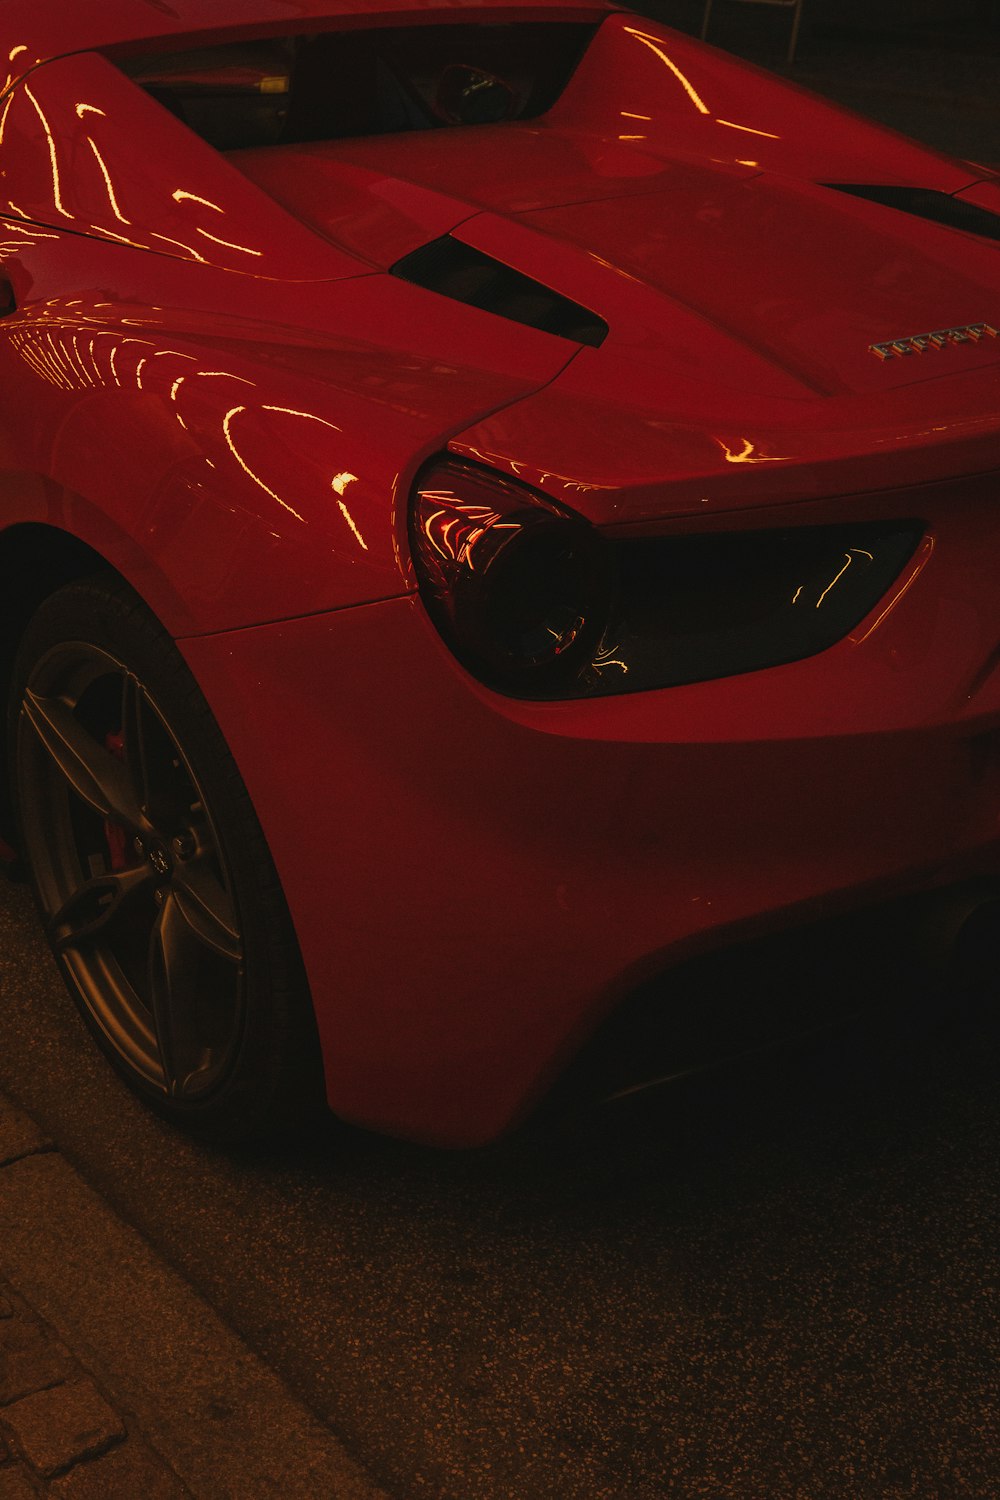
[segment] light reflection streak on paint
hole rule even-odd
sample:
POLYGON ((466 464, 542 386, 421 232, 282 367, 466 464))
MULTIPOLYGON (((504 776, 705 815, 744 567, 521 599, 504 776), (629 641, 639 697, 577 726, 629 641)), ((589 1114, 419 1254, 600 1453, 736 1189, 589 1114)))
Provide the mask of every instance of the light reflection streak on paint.
POLYGON ((759 464, 786 461, 786 456, 761 453, 750 439, 742 438, 743 447, 741 451, 737 452, 729 447, 723 439, 712 439, 722 451, 728 463, 737 464, 759 464))
POLYGON ((49 378, 51 382, 64 389, 68 388, 65 374, 56 360, 50 349, 39 346, 37 353, 39 358, 49 372, 49 378))
POLYGON ((68 391, 73 391, 74 387, 73 383, 52 363, 51 367, 54 371, 54 383, 61 389, 68 391))
POLYGON ((344 501, 341 498, 338 502, 338 507, 345 520, 354 536, 363 550, 368 551, 369 549, 356 523, 344 501))
POLYGON ((709 115, 710 111, 703 101, 690 81, 657 43, 655 39, 633 27, 624 27, 625 31, 643 43, 661 59, 681 84, 695 106, 702 114, 709 115))
POLYGON ((71 335, 70 342, 71 348, 83 381, 87 385, 94 385, 90 372, 84 363, 77 341, 78 335, 74 333, 71 335))
POLYGON ((88 346, 88 352, 93 365, 98 384, 102 385, 106 384, 97 358, 96 347, 96 337, 91 337, 88 346))
POLYGON ((42 355, 48 368, 52 371, 55 383, 64 389, 73 389, 72 383, 67 375, 64 367, 51 346, 51 337, 48 335, 50 347, 42 351, 42 355))
POLYGON ((19 352, 29 366, 43 379, 48 383, 54 383, 53 373, 36 350, 23 346, 19 346, 19 352))
POLYGON ((399 511, 401 473, 397 471, 390 482, 389 491, 391 497, 389 522, 394 560, 403 580, 412 588, 416 587, 415 575, 409 554, 404 558, 399 535, 398 515, 399 511))
POLYGON ((25 83, 24 93, 33 106, 41 122, 47 139, 51 165, 54 205, 57 211, 69 219, 76 217, 66 209, 62 202, 57 156, 54 138, 46 117, 40 105, 29 87, 25 83))
POLYGON ((55 385, 60 388, 66 389, 66 381, 42 350, 32 347, 28 341, 19 340, 15 346, 23 359, 35 373, 47 383, 55 385))
POLYGON ((240 377, 227 371, 215 370, 200 370, 194 373, 199 377, 206 378, 222 378, 229 379, 252 386, 256 386, 255 382, 244 377, 240 377))
POLYGON ((191 201, 199 203, 217 212, 222 213, 226 212, 219 205, 197 194, 181 189, 176 189, 172 194, 172 198, 179 203, 183 201, 191 201))
POLYGON ((109 361, 110 370, 115 384, 120 386, 121 382, 118 375, 116 362, 119 347, 116 343, 112 348, 109 361))
POLYGON ((72 385, 72 370, 55 339, 52 333, 47 333, 45 336, 52 350, 53 358, 56 364, 70 379, 72 385))
POLYGON ((236 416, 247 411, 246 406, 237 406, 230 409, 223 421, 223 433, 227 444, 233 456, 248 477, 283 508, 297 519, 304 522, 305 518, 264 482, 250 467, 239 453, 231 436, 231 426, 236 416))
POLYGON ((2 144, 8 115, 14 100, 17 96, 15 92, 9 94, 3 107, 2 114, 0 114, 0 144, 2 144))
POLYGON ((716 117, 716 123, 726 127, 763 137, 779 140, 783 137, 774 133, 740 124, 716 117))
POLYGON ((95 106, 84 103, 77 103, 75 107, 77 116, 82 119, 86 113, 91 113, 106 118, 106 112, 95 106))
POLYGON ((652 117, 648 115, 623 110, 619 112, 623 118, 639 119, 640 120, 651 121, 652 117))
POLYGON ((132 223, 122 212, 118 204, 110 174, 95 141, 88 135, 86 138, 96 159, 105 182, 107 193, 112 210, 119 221, 124 224, 132 223))
POLYGON ((138 242, 110 230, 100 225, 91 225, 90 227, 94 232, 120 243, 127 245, 133 248, 145 249, 149 248, 145 243, 138 242))
MULTIPOLYGON (((264 410, 285 414, 313 421, 325 426, 336 432, 341 432, 342 428, 312 413, 277 405, 264 404, 262 408, 264 410)), ((348 480, 357 476, 346 476, 348 480)))
POLYGON ((27 44, 21 44, 16 46, 9 52, 8 57, 9 61, 13 62, 21 53, 27 51, 27 44))
POLYGON ((202 256, 195 248, 177 240, 157 232, 151 232, 151 237, 158 239, 166 243, 174 245, 183 250, 194 259, 203 264, 208 264, 206 257, 202 256))
POLYGON ((922 555, 917 561, 906 581, 890 599, 884 608, 865 632, 860 637, 852 634, 849 638, 854 645, 861 645, 878 628, 889 614, 905 596, 921 574, 935 547, 935 537, 925 536, 922 555))
POLYGON ((137 344, 145 348, 150 349, 156 347, 148 340, 132 336, 122 340, 120 347, 124 347, 129 344, 137 344))
POLYGON ((195 231, 207 239, 225 248, 229 248, 256 257, 263 257, 263 251, 254 249, 217 237, 200 227, 196 227, 195 231))
MULTIPOLYGON (((20 223, 4 221, 4 231, 8 233, 18 234, 33 240, 37 231, 30 229, 20 223)), ((56 236, 50 235, 49 238, 55 238, 56 236)))
POLYGON ((144 357, 137 363, 135 374, 136 384, 139 391, 143 390, 141 375, 142 370, 148 361, 148 357, 144 357))
POLYGON ((186 376, 180 376, 172 384, 170 392, 170 400, 176 402, 177 396, 180 386, 184 383, 187 378, 186 376))
POLYGON ((74 349, 72 337, 68 338, 63 336, 59 345, 63 357, 70 372, 74 386, 80 386, 81 380, 84 385, 89 384, 89 378, 79 363, 78 351, 74 349))

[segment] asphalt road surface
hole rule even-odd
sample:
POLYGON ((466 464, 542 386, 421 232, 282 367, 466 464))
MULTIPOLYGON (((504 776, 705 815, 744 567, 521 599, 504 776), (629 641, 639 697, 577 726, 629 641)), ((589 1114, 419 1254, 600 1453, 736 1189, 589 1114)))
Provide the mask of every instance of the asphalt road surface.
POLYGON ((160 1249, 313 1407, 391 1495, 439 1500, 696 1500, 984 1500, 1000 1492, 1000 1345, 997 1268, 1000 1234, 999 1022, 990 988, 915 1007, 904 997, 868 1022, 620 1107, 526 1134, 483 1153, 439 1154, 350 1132, 323 1134, 271 1152, 218 1153, 189 1142, 143 1112, 97 1057, 42 948, 27 891, 0 882, 0 1085, 32 1112, 96 1187, 160 1249))

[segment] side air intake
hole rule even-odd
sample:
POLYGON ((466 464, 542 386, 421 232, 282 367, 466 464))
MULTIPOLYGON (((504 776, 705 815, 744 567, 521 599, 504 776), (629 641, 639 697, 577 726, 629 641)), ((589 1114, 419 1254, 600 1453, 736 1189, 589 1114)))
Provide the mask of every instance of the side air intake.
POLYGON ((448 235, 413 251, 391 267, 392 275, 460 302, 574 342, 597 347, 609 333, 606 321, 542 284, 448 235))
POLYGON ((881 204, 935 223, 1000 242, 1000 215, 940 191, 913 187, 884 185, 827 183, 827 187, 881 204))

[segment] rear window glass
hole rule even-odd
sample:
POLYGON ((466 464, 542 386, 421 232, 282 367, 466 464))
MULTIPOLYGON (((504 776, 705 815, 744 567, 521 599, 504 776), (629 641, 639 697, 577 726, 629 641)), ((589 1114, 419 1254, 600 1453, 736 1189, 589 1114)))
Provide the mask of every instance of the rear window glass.
POLYGON ((535 22, 492 26, 453 24, 328 33, 222 45, 195 51, 152 54, 118 61, 125 72, 200 136, 222 150, 531 119, 547 111, 565 87, 595 29, 591 24, 535 22))

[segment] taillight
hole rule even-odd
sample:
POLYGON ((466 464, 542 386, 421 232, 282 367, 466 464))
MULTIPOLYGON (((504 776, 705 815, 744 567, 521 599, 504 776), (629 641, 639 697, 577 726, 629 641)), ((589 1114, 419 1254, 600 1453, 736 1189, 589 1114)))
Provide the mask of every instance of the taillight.
POLYGON ((611 566, 606 546, 587 522, 553 506, 532 490, 459 462, 437 461, 423 471, 414 489, 410 511, 410 543, 421 593, 431 618, 459 660, 486 684, 517 696, 560 696, 590 664, 609 621, 613 595, 611 566))
POLYGON ((914 556, 925 530, 920 520, 875 520, 712 533, 604 536, 583 519, 530 488, 473 465, 439 458, 420 474, 410 502, 410 543, 420 591, 430 616, 458 659, 481 681, 513 697, 555 700, 624 694, 719 678, 786 664, 816 654, 843 639, 877 607, 914 556))

